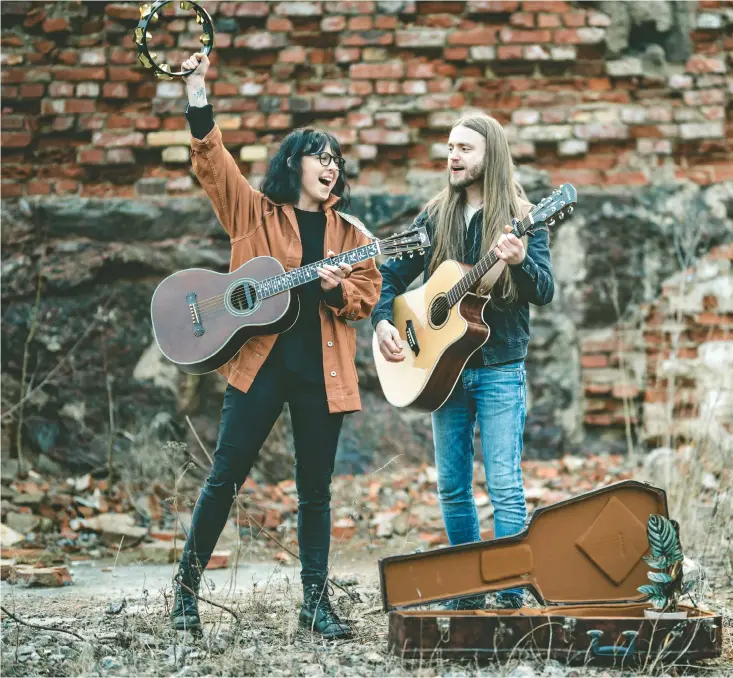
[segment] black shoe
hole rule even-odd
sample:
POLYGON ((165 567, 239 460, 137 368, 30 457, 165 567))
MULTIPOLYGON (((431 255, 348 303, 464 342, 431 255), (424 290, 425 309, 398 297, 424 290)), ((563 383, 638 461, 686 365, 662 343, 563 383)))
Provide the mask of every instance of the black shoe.
POLYGON ((462 611, 483 610, 485 609, 486 599, 485 595, 476 595, 468 597, 452 599, 444 602, 440 604, 439 609, 447 611, 462 611))
POLYGON ((496 596, 496 608, 501 609, 521 609, 524 603, 522 594, 513 593, 499 592, 496 596))
POLYGON ((352 636, 352 629, 347 623, 340 619, 331 606, 328 589, 324 584, 310 584, 304 586, 304 601, 300 611, 299 620, 300 626, 329 639, 337 639, 348 638, 352 636))
POLYGON ((176 577, 174 585, 174 607, 170 615, 172 626, 175 630, 197 632, 201 630, 201 623, 198 610, 198 601, 196 595, 198 592, 198 583, 191 583, 190 579, 184 579, 179 577, 176 577))

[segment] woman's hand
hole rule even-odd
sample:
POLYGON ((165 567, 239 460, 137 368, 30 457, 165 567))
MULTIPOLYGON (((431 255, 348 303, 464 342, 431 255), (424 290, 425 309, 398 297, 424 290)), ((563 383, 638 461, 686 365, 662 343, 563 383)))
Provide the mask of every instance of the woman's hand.
MULTIPOLYGON (((350 276, 353 268, 348 264, 342 263, 338 266, 326 265, 323 267, 316 267, 317 272, 321 280, 321 287, 323 291, 328 291, 339 286, 342 280, 350 276)), ((332 250, 328 250, 328 257, 336 256, 332 250)))
POLYGON ((187 87, 198 86, 203 85, 210 64, 208 56, 203 53, 195 53, 181 64, 181 70, 185 71, 193 70, 193 73, 182 77, 187 87))

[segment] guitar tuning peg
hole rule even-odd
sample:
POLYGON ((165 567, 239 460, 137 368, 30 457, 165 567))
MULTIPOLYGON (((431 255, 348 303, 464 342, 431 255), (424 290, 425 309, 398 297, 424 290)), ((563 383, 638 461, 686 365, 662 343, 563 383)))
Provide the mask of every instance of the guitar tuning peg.
POLYGON ((547 221, 547 225, 550 227, 552 227, 556 224, 555 219, 554 219, 547 221))
POLYGON ((571 205, 572 206, 568 206, 567 211, 568 214, 572 214, 574 209, 575 208, 571 205))
POLYGON ((409 258, 413 258, 414 254, 415 253, 411 251, 409 254, 409 258))
POLYGON ((563 220, 565 215, 563 211, 559 212, 558 217, 561 220, 563 220))

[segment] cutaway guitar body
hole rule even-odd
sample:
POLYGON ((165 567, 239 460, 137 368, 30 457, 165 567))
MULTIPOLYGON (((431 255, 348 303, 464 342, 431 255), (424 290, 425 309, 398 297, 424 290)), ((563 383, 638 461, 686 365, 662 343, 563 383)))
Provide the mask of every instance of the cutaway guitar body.
POLYGON ((421 410, 432 411, 439 408, 449 397, 468 359, 489 339, 489 328, 482 318, 483 309, 489 299, 468 293, 453 308, 448 308, 445 292, 459 282, 470 267, 449 259, 440 265, 425 284, 400 296, 395 299, 393 321, 400 334, 405 359, 398 363, 389 362, 381 355, 375 333, 373 337, 373 352, 377 371, 385 396, 390 403, 399 407, 411 406, 421 410))

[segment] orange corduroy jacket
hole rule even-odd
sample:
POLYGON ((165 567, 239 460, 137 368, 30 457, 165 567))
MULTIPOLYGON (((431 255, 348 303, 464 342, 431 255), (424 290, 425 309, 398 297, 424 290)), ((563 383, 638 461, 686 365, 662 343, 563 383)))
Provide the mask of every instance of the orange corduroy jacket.
MULTIPOLYGON (((296 217, 292 205, 275 203, 250 185, 223 144, 220 128, 216 124, 204 139, 191 138, 191 153, 194 172, 210 199, 217 217, 229 235, 231 244, 230 272, 256 256, 270 256, 279 260, 287 271, 301 266, 302 246, 296 217)), ((332 307, 321 301, 320 310, 324 376, 329 412, 336 413, 360 410, 361 406, 355 362, 356 346, 356 331, 348 322, 367 318, 380 296, 382 278, 374 260, 369 259, 354 265, 352 274, 341 282, 344 304, 341 308, 332 307)), ((276 335, 254 337, 247 342, 233 359, 219 370, 232 386, 244 392, 248 390, 276 341, 276 335)), ((340 198, 333 195, 322 205, 326 216, 325 259, 329 248, 337 254, 370 243, 368 236, 346 220, 333 208, 340 198)))

